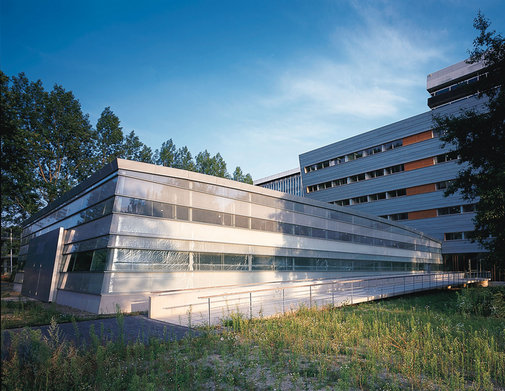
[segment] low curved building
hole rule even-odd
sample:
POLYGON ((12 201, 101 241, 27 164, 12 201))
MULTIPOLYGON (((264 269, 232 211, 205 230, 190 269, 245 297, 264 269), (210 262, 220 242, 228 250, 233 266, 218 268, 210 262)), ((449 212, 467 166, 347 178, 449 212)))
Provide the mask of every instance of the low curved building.
POLYGON ((51 301, 97 313, 112 313, 118 304, 126 311, 147 310, 149 295, 155 291, 311 278, 359 276, 374 274, 409 273, 438 270, 442 262, 440 241, 411 228, 384 219, 345 208, 229 180, 171 168, 117 159, 33 216, 25 222, 19 261, 24 263, 22 293, 46 301, 51 301))

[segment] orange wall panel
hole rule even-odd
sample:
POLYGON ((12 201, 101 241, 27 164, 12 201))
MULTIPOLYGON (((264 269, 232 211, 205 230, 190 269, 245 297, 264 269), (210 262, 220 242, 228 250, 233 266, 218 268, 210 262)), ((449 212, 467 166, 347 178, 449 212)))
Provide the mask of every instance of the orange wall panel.
POLYGON ((427 140, 433 138, 432 130, 428 130, 430 131, 427 131, 410 136, 403 138, 403 146, 404 146, 408 145, 427 140))
POLYGON ((404 164, 405 170, 406 171, 408 171, 425 167, 430 166, 434 164, 433 157, 423 159, 407 163, 404 164))
POLYGON ((421 194, 432 192, 436 191, 436 187, 435 184, 426 184, 428 185, 424 185, 408 188, 406 189, 407 193, 407 196, 421 194))
POLYGON ((409 212, 409 220, 421 219, 437 217, 437 209, 433 209, 429 210, 426 210, 413 212, 409 212))

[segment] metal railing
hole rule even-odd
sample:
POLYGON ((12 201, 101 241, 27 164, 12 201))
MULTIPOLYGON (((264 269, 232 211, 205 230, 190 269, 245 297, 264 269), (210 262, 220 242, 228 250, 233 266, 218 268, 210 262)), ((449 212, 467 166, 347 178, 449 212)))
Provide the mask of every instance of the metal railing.
POLYGON ((168 305, 171 301, 171 296, 158 292, 158 296, 151 296, 149 313, 149 317, 174 322, 174 316, 180 319, 181 314, 188 314, 192 323, 204 323, 213 324, 221 322, 223 318, 229 317, 234 313, 251 318, 265 316, 270 316, 295 310, 303 306, 309 307, 331 305, 335 307, 354 304, 422 291, 461 285, 490 279, 490 272, 471 273, 458 272, 454 273, 435 273, 400 275, 381 277, 321 280, 298 283, 280 282, 278 286, 272 287, 248 286, 234 287, 232 291, 223 292, 224 286, 215 294, 194 295, 193 299, 181 304, 172 301, 172 305, 168 305))

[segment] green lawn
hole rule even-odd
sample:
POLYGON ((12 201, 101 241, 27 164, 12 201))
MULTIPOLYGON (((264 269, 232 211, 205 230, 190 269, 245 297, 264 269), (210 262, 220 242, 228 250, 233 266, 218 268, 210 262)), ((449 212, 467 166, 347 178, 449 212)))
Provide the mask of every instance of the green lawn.
POLYGON ((248 320, 238 314, 223 320, 223 327, 204 330, 203 336, 166 343, 153 339, 148 347, 136 342, 127 346, 111 342, 103 346, 95 339, 91 346, 79 347, 59 342, 57 326, 53 324, 53 337, 43 341, 36 332, 27 330, 16 338, 10 350, 2 349, 3 390, 40 389, 60 390, 80 389, 103 390, 286 390, 356 389, 375 390, 413 389, 418 390, 505 389, 505 320, 502 315, 505 305, 503 288, 471 288, 459 292, 445 290, 338 308, 305 308, 282 317, 248 320))

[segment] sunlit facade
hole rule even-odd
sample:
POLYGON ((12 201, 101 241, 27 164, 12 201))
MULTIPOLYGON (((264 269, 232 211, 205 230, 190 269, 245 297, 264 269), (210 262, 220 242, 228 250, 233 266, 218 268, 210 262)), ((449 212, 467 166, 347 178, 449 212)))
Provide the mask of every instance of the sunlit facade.
POLYGON ((19 275, 23 278, 22 294, 43 300, 56 302, 96 313, 112 313, 118 304, 125 311, 146 310, 151 293, 166 290, 299 279, 438 270, 441 264, 441 245, 439 241, 416 230, 390 221, 345 208, 233 181, 181 170, 125 160, 115 160, 25 222, 19 261, 25 266, 19 275))

